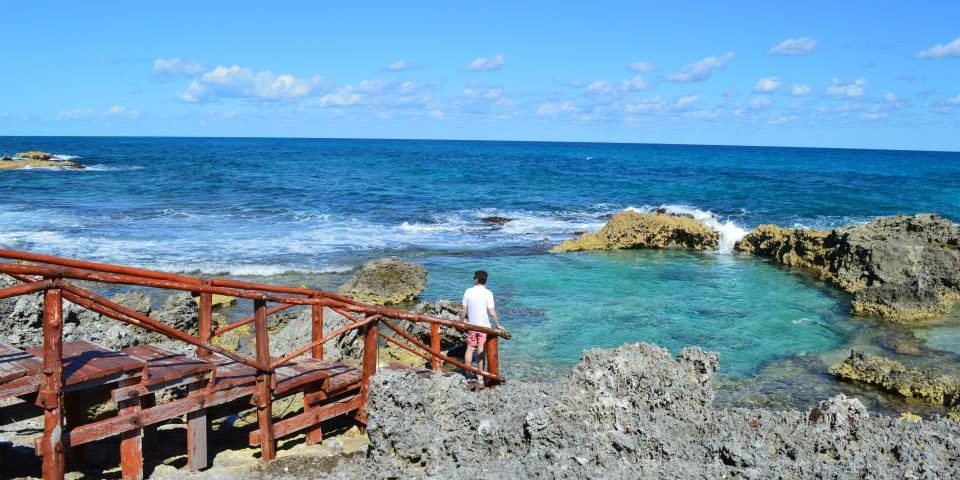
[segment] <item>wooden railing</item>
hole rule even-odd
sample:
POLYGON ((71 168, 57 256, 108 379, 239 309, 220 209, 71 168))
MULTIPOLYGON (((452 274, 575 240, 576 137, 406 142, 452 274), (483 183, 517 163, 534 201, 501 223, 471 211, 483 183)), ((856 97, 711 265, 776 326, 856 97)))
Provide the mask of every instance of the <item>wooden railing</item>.
POLYGON ((199 278, 150 270, 70 259, 20 251, 0 250, 0 257, 14 262, 0 262, 0 272, 18 280, 22 284, 0 289, 0 299, 43 292, 43 376, 37 403, 44 408, 45 428, 39 451, 44 455, 44 478, 63 478, 63 445, 60 437, 63 418, 63 299, 110 318, 154 332, 197 348, 197 357, 204 358, 215 353, 256 369, 257 380, 253 401, 258 410, 259 434, 263 460, 269 460, 276 456, 271 407, 276 369, 305 354, 323 360, 325 343, 351 330, 359 330, 363 340, 363 354, 361 363, 360 406, 356 419, 365 423, 370 377, 376 372, 378 344, 381 338, 421 357, 436 371, 445 362, 482 377, 487 385, 493 386, 504 381, 499 368, 499 338, 509 338, 508 332, 396 309, 366 304, 335 293, 307 288, 276 286, 216 278, 199 278), (198 335, 193 335, 112 301, 77 285, 74 281, 92 282, 188 292, 199 298, 198 335), (296 306, 310 306, 312 324, 310 341, 280 358, 271 358, 268 325, 269 316, 296 306), (440 327, 487 333, 485 369, 474 367, 441 352, 440 327), (214 294, 252 300, 253 316, 213 330, 213 298, 214 294), (213 339, 232 330, 253 323, 256 356, 250 357, 216 345, 213 339), (398 326, 398 321, 430 324, 430 345, 426 344, 398 326), (324 336, 324 306, 351 320, 348 324, 324 336), (381 325, 394 335, 381 330, 381 325))

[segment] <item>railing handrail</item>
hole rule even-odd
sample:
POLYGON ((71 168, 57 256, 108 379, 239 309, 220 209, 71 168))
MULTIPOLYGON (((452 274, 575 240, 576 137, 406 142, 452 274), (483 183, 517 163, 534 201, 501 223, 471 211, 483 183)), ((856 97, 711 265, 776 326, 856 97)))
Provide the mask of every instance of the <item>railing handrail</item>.
POLYGON ((35 265, 0 263, 0 273, 12 273, 26 275, 38 275, 47 278, 66 278, 176 290, 194 293, 209 293, 255 300, 260 299, 282 304, 301 305, 318 304, 332 306, 337 304, 359 313, 376 314, 421 323, 434 323, 464 331, 470 330, 509 338, 509 333, 503 330, 409 312, 393 308, 370 305, 342 295, 327 291, 298 287, 286 287, 218 278, 202 278, 118 265, 86 261, 29 252, 0 249, 0 258, 50 265, 55 267, 35 265), (304 297, 283 297, 276 294, 299 295, 304 297))

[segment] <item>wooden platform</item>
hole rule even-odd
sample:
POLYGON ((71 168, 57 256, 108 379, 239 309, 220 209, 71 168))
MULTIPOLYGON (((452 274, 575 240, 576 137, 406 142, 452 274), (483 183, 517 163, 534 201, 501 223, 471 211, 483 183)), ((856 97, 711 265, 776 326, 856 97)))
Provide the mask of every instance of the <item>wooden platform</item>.
MULTIPOLYGON (((249 402, 240 402, 241 408, 254 402, 259 371, 217 354, 202 358, 174 353, 155 345, 138 345, 115 352, 86 341, 63 343, 64 393, 78 392, 88 388, 108 388, 121 409, 114 416, 88 423, 74 421, 65 435, 72 447, 119 435, 129 444, 131 434, 138 444, 143 428, 186 415, 190 418, 188 437, 189 443, 204 442, 203 446, 192 446, 191 465, 198 469, 206 466, 206 412, 209 407, 228 404, 247 398, 249 402), (154 404, 155 393, 176 387, 188 387, 189 394, 163 403, 154 404)), ((303 358, 278 367, 275 372, 273 400, 301 392, 305 394, 305 412, 273 424, 274 438, 317 427, 322 421, 357 410, 360 406, 361 371, 340 363, 303 358)), ((42 349, 21 350, 0 342, 0 398, 23 397, 37 392, 42 382, 42 349)), ((136 471, 142 467, 142 453, 125 451, 121 460, 125 471, 136 471)), ((251 432, 249 441, 253 445, 260 445, 260 432, 251 432)), ((67 397, 68 411, 71 397, 67 397)))

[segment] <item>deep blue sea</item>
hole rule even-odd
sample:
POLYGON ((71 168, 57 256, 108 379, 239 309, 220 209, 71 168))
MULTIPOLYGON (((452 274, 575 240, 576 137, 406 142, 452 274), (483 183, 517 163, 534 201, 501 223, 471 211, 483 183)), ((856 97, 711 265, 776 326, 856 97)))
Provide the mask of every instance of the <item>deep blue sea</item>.
MULTIPOLYGON (((504 343, 504 361, 519 375, 558 376, 577 360, 582 349, 640 341, 654 342, 675 351, 691 344, 721 352, 723 396, 760 404, 801 404, 823 394, 856 389, 829 379, 822 370, 854 346, 894 354, 893 341, 918 343, 925 353, 912 361, 957 366, 960 319, 955 312, 927 326, 904 328, 849 316, 847 296, 812 277, 729 251, 735 239, 761 223, 824 228, 862 223, 874 216, 931 211, 960 222, 960 153, 897 151, 573 143, 293 139, 0 137, 0 155, 36 149, 73 157, 91 167, 81 171, 24 170, 0 172, 0 246, 168 270, 332 287, 365 259, 394 254, 427 265, 430 275, 425 299, 459 298, 475 269, 484 268, 514 340, 504 343), (722 232, 725 246, 719 252, 633 251, 548 254, 546 249, 576 232, 600 228, 611 213, 627 208, 650 210, 661 206, 695 215, 722 232), (489 215, 515 219, 501 226, 482 222, 489 215)), ((890 408, 891 400, 879 396, 873 403, 890 408)))

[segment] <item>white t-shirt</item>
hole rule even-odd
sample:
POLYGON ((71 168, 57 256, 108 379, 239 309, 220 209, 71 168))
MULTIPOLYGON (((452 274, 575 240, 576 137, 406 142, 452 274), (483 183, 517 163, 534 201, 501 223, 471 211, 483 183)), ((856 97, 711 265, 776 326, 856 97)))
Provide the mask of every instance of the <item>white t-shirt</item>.
POLYGON ((482 285, 476 285, 464 291, 463 304, 467 310, 467 315, 468 323, 475 325, 487 327, 491 327, 488 312, 488 308, 494 308, 494 298, 492 292, 482 285))

